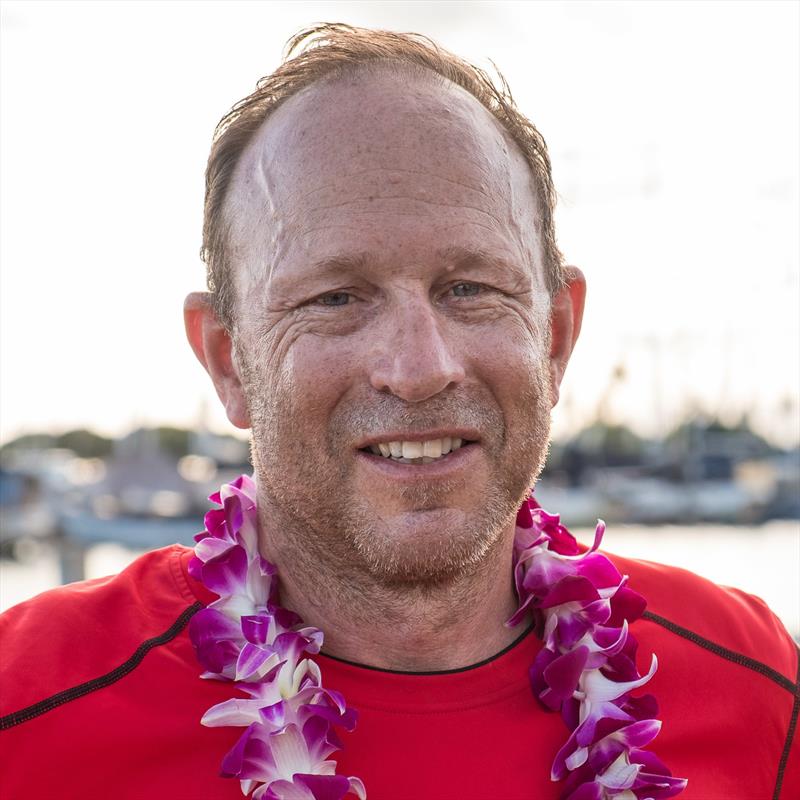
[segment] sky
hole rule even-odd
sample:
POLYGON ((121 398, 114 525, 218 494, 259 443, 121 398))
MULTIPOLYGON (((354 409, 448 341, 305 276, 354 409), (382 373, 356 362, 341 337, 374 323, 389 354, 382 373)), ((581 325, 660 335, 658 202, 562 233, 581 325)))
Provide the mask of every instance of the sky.
POLYGON ((649 435, 664 433, 686 413, 698 411, 735 421, 746 411, 757 429, 779 445, 800 442, 800 263, 799 216, 800 4, 792 2, 190 2, 26 2, 2 2, 0 92, 0 442, 25 432, 89 427, 113 435, 139 425, 205 423, 220 431, 233 432, 184 337, 181 310, 184 294, 204 287, 204 267, 199 258, 204 170, 214 125, 230 106, 279 64, 284 42, 299 29, 322 20, 424 33, 483 67, 496 64, 506 75, 519 105, 548 139, 560 202, 556 218, 560 248, 588 276, 589 294, 583 332, 565 380, 553 431, 565 437, 599 414, 649 435))

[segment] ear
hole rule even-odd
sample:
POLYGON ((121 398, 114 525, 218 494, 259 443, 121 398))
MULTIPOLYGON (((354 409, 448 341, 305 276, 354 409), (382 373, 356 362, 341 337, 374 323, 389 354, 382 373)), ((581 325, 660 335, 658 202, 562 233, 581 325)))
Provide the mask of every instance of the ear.
POLYGON ((560 386, 568 362, 580 332, 583 314, 586 290, 586 282, 581 270, 573 266, 564 267, 565 285, 553 299, 551 309, 551 333, 550 368, 553 406, 558 402, 560 386))
POLYGON ((187 337, 196 356, 208 373, 225 408, 228 417, 232 424, 239 428, 247 428, 251 426, 244 393, 233 356, 233 347, 230 335, 218 318, 213 308, 210 293, 196 292, 188 295, 184 303, 184 320, 187 337))

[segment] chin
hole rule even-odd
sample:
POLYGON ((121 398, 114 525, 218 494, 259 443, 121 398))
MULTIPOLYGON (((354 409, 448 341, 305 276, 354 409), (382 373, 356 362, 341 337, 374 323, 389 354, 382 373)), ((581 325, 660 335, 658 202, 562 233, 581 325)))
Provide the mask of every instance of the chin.
POLYGON ((383 518, 373 515, 371 524, 356 526, 352 545, 366 570, 378 581, 385 584, 441 584, 473 572, 483 563, 489 553, 500 544, 504 530, 509 529, 512 518, 506 512, 495 519, 487 519, 485 506, 480 513, 469 513, 459 508, 444 508, 410 511, 383 518))

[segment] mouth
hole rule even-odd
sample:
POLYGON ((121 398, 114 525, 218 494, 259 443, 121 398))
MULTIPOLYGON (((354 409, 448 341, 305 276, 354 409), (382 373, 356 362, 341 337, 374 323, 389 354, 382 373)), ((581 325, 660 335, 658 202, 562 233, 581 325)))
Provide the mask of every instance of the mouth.
POLYGON ((429 464, 444 460, 451 454, 465 447, 475 444, 475 441, 456 436, 446 436, 437 438, 410 440, 399 439, 374 442, 364 447, 358 449, 362 452, 371 454, 396 463, 412 465, 420 465, 429 464))

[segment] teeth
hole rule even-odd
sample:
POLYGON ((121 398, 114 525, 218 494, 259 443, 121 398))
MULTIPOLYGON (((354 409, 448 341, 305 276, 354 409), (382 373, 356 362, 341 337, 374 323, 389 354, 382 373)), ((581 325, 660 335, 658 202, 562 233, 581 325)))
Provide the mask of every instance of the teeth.
POLYGON ((423 456, 423 442, 404 442, 402 444, 402 457, 407 459, 420 458, 423 456))
POLYGON ((442 446, 441 439, 437 440, 425 441, 423 444, 423 457, 436 458, 440 457, 442 454, 442 446))
POLYGON ((393 441, 371 445, 369 449, 374 454, 400 461, 402 463, 410 463, 421 464, 430 463, 445 455, 458 449, 463 446, 463 439, 456 437, 444 437, 442 438, 422 442, 400 441, 393 441))

